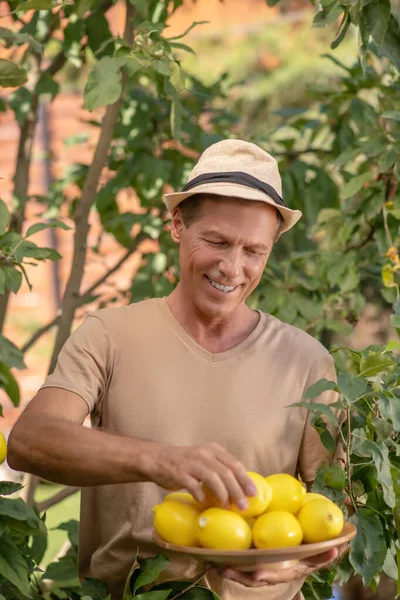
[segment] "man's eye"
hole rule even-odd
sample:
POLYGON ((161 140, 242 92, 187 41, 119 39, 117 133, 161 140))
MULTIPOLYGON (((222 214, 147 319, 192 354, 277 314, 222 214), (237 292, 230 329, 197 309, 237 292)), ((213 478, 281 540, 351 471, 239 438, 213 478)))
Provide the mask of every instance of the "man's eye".
POLYGON ((219 247, 225 246, 226 243, 224 242, 219 242, 208 240, 206 240, 208 243, 214 246, 219 247))

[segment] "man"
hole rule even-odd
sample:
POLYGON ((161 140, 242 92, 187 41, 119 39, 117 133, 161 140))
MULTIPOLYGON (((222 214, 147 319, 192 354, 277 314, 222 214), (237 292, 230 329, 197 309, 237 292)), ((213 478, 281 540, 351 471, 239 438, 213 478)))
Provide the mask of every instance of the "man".
MULTIPOLYGON (((329 457, 302 408, 286 408, 300 399, 307 388, 322 377, 331 379, 335 376, 332 358, 321 344, 302 331, 247 306, 244 302, 259 282, 275 240, 301 218, 300 211, 288 209, 281 197, 281 183, 276 161, 259 147, 239 140, 226 140, 209 147, 202 155, 182 193, 166 194, 166 203, 172 215, 172 238, 180 246, 180 282, 169 297, 150 300, 124 307, 104 309, 90 315, 65 344, 56 367, 15 426, 9 440, 9 463, 13 468, 30 472, 53 481, 83 487, 80 528, 80 574, 98 577, 109 585, 114 600, 121 599, 123 586, 138 545, 143 556, 159 551, 152 541, 152 506, 161 501, 167 490, 185 488, 201 501, 204 495, 202 483, 208 486, 224 506, 232 501, 242 508, 255 490, 246 471, 299 473, 307 484, 313 481, 316 469, 329 457), (81 426, 90 411, 92 429, 81 426)), ((230 570, 210 572, 204 581, 226 600, 298 600, 304 576, 330 563, 339 553, 335 550, 280 572, 258 571, 251 575, 230 570)), ((165 578, 192 579, 202 570, 195 560, 175 559, 165 578)), ((317 401, 330 402, 336 398, 328 391, 317 401)))

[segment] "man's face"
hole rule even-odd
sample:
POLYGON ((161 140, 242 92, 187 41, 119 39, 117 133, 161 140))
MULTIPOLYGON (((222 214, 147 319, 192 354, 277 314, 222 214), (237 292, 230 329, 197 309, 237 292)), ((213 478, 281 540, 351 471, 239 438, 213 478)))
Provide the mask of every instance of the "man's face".
POLYGON ((175 212, 172 219, 172 236, 175 242, 180 243, 180 286, 185 300, 207 318, 224 320, 234 314, 244 303, 246 299, 259 283, 274 242, 277 226, 277 214, 274 208, 262 202, 240 203, 233 198, 205 199, 201 205, 199 218, 186 229, 179 208, 175 212))

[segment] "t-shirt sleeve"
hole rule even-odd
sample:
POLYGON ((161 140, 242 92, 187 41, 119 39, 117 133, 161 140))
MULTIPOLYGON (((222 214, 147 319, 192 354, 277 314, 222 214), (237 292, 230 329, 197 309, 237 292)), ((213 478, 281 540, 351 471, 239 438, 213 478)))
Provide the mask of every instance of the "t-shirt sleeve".
POLYGON ((75 393, 83 398, 87 404, 90 412, 99 412, 101 400, 106 391, 112 370, 113 358, 112 347, 107 328, 103 321, 95 315, 89 315, 84 321, 68 339, 65 343, 59 355, 55 369, 47 378, 41 389, 51 387, 61 388, 75 393))
MULTIPOLYGON (((311 411, 307 411, 306 421, 299 454, 298 469, 302 480, 306 483, 312 482, 315 478, 316 471, 326 462, 331 462, 334 460, 340 460, 344 457, 342 447, 338 439, 338 432, 336 428, 323 417, 333 438, 336 443, 336 450, 333 454, 322 444, 319 434, 311 424, 311 411)), ((336 382, 337 378, 333 358, 328 353, 312 365, 304 392, 314 383, 323 378, 336 382)), ((322 403, 328 405, 338 400, 338 393, 332 390, 324 392, 311 401, 322 403)), ((339 422, 343 420, 344 416, 343 412, 338 410, 334 410, 339 422)))

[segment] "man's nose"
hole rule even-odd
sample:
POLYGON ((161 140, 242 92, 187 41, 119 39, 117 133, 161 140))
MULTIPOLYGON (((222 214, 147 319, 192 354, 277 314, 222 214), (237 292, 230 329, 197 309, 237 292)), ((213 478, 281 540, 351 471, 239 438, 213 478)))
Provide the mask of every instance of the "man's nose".
POLYGON ((225 250, 219 264, 219 268, 224 277, 231 282, 235 280, 240 274, 241 270, 241 254, 240 249, 230 248, 225 250))

